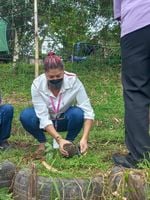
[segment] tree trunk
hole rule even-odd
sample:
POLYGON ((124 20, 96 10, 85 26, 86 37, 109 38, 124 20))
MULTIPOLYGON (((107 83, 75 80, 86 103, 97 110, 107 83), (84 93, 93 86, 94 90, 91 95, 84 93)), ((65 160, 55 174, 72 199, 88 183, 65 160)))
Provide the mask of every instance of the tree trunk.
POLYGON ((16 28, 15 27, 14 33, 15 31, 14 45, 13 59, 13 67, 17 66, 16 65, 16 63, 19 58, 19 48, 18 35, 16 28))

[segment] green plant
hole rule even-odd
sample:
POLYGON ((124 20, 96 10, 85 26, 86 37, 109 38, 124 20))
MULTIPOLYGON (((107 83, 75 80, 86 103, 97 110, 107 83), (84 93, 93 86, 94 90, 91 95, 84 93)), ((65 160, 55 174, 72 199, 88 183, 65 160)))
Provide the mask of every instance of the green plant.
POLYGON ((51 144, 47 142, 46 142, 45 146, 46 148, 45 153, 46 151, 46 156, 45 157, 46 161, 49 161, 53 159, 53 154, 54 156, 53 149, 53 148, 51 144))
POLYGON ((13 200, 12 193, 9 193, 9 192, 8 188, 0 188, 0 200, 13 200))

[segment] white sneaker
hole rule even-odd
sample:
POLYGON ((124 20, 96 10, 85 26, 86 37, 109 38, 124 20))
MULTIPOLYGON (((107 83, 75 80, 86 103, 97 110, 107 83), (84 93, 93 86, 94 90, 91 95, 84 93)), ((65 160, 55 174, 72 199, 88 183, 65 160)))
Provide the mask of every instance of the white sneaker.
POLYGON ((58 149, 59 147, 59 145, 55 139, 53 139, 53 147, 54 149, 58 149))

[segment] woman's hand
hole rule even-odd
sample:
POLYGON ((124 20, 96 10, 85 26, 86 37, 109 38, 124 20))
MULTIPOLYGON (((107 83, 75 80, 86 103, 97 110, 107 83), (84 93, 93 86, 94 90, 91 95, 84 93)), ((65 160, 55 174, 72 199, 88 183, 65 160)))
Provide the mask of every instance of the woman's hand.
POLYGON ((88 144, 87 140, 83 139, 81 139, 80 142, 80 150, 81 154, 82 154, 86 153, 88 148, 88 144))
POLYGON ((66 144, 71 143, 71 142, 62 138, 59 140, 59 147, 60 153, 66 157, 68 157, 69 156, 67 151, 64 150, 63 146, 66 144))

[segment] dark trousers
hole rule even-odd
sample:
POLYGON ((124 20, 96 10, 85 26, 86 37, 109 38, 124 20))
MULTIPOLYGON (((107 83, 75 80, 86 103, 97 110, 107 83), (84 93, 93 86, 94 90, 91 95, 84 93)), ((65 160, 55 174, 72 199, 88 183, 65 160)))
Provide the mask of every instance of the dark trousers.
POLYGON ((133 157, 137 160, 145 158, 150 160, 150 136, 149 131, 150 117, 149 113, 150 105, 150 25, 143 28, 128 34, 121 39, 122 66, 122 79, 124 100, 125 110, 125 141, 128 149, 133 157))

